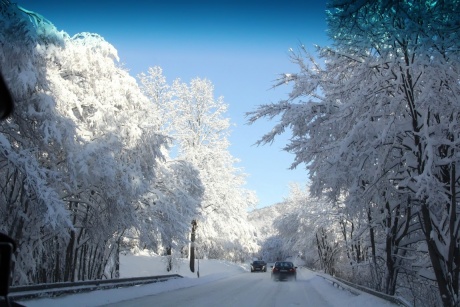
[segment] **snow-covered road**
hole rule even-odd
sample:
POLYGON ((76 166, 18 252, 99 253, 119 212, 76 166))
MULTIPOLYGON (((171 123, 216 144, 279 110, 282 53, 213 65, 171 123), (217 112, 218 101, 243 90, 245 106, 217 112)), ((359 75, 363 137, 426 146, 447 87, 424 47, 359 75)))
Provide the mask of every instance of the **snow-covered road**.
MULTIPOLYGON (((176 307, 209 306, 230 306, 234 307, 259 306, 277 306, 281 307, 290 306, 341 306, 384 307, 395 306, 388 302, 366 293, 356 290, 361 295, 354 295, 347 291, 336 288, 329 282, 320 277, 316 273, 304 268, 298 270, 297 282, 273 282, 270 277, 270 272, 260 273, 250 273, 249 263, 239 264, 217 260, 203 260, 199 261, 200 279, 196 274, 189 271, 187 259, 180 259, 175 265, 174 274, 179 274, 185 277, 167 281, 139 286, 95 291, 51 298, 38 298, 20 302, 28 307, 62 306, 71 307, 118 306, 172 306, 176 307)), ((165 274, 165 257, 145 255, 122 255, 121 277, 127 277, 153 276, 165 274)))
MULTIPOLYGON (((106 306, 185 306, 189 307, 198 306, 230 306, 234 307, 255 306, 275 306, 279 307, 292 306, 357 306, 357 297, 347 291, 338 289, 312 272, 306 269, 299 270, 297 281, 271 281, 270 272, 253 273, 245 272, 211 282, 154 295, 108 305, 106 306)), ((378 306, 395 306, 382 300, 378 306)), ((376 298, 372 298, 371 303, 374 307, 376 298)), ((370 306, 362 301, 363 306, 370 306)), ((368 295, 363 295, 363 299, 368 295)))

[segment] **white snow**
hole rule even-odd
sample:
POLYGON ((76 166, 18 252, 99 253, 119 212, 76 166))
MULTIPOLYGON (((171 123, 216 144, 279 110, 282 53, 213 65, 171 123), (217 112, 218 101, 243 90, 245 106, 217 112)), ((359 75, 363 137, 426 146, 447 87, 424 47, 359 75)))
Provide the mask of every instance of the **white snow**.
MULTIPOLYGON (((190 291, 200 291, 200 285, 217 285, 217 283, 236 279, 240 277, 263 279, 264 283, 259 283, 259 287, 263 287, 263 291, 269 292, 276 287, 287 287, 291 291, 297 291, 299 297, 303 296, 308 298, 302 301, 307 306, 317 306, 318 300, 325 304, 321 306, 361 306, 386 307, 395 305, 368 294, 356 290, 360 295, 353 295, 349 291, 336 288, 331 284, 307 269, 299 269, 297 281, 290 283, 275 283, 270 280, 270 273, 249 273, 249 263, 241 265, 219 260, 200 260, 199 265, 200 277, 195 273, 190 272, 187 259, 181 259, 176 265, 177 270, 166 272, 165 267, 165 257, 144 254, 121 256, 121 277, 129 277, 172 274, 179 274, 185 277, 164 282, 132 287, 106 290, 102 290, 53 298, 46 298, 30 300, 19 302, 29 307, 40 306, 98 306, 122 302, 119 306, 142 306, 128 300, 155 295, 175 296, 177 292, 172 291, 186 288, 190 291), (311 296, 307 295, 299 287, 309 287, 308 291, 314 291, 322 295, 313 302, 311 296)), ((215 299, 211 294, 203 306, 231 306, 231 303, 211 301, 215 299)), ((249 299, 246 306, 257 306, 261 303, 249 299)), ((155 306, 161 306, 161 301, 156 300, 155 306)), ((278 302, 272 305, 281 306, 278 302)), ((198 261, 194 267, 198 269, 198 261)))

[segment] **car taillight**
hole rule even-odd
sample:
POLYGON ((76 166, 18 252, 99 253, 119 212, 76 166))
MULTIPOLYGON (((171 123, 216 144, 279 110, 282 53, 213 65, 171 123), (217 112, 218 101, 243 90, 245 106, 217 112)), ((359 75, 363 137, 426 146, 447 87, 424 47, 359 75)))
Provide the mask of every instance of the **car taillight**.
POLYGON ((295 270, 296 269, 292 268, 288 271, 293 272, 295 272, 295 270))
POLYGON ((273 272, 275 272, 279 270, 278 268, 273 268, 273 272))

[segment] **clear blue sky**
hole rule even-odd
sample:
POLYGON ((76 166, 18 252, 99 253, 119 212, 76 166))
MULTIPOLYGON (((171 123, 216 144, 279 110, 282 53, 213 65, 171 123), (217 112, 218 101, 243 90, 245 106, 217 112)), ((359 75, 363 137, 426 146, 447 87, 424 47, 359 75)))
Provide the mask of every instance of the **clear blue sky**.
POLYGON ((117 49, 121 61, 135 76, 153 66, 160 66, 169 83, 178 77, 185 83, 196 77, 209 79, 214 85, 215 97, 222 96, 229 107, 228 116, 235 125, 232 129, 230 150, 233 156, 241 160, 237 166, 243 168, 248 175, 246 188, 256 191, 261 207, 279 202, 288 195, 288 182, 306 182, 308 175, 303 165, 294 170, 288 170, 295 157, 282 150, 290 135, 284 135, 271 145, 259 146, 252 145, 277 123, 263 120, 251 126, 247 125, 246 112, 253 111, 260 104, 275 102, 287 97, 291 87, 286 86, 273 90, 271 86, 280 73, 297 72, 297 67, 290 62, 288 55, 289 48, 296 49, 301 43, 313 52, 313 44, 327 45, 325 14, 326 0, 283 0, 275 1, 253 0, 222 0, 190 1, 178 0, 149 1, 45 0, 17 0, 17 4, 24 8, 41 14, 57 27, 71 35, 81 32, 91 32, 100 34, 117 49))

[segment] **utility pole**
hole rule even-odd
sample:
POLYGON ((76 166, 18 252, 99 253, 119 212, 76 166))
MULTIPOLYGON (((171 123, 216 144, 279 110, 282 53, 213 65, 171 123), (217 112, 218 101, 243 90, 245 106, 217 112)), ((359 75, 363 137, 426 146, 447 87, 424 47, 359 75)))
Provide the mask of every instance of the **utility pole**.
POLYGON ((195 245, 194 247, 195 242, 195 238, 196 234, 197 224, 196 220, 193 220, 192 223, 191 239, 190 250, 190 268, 191 272, 195 272, 195 245))

